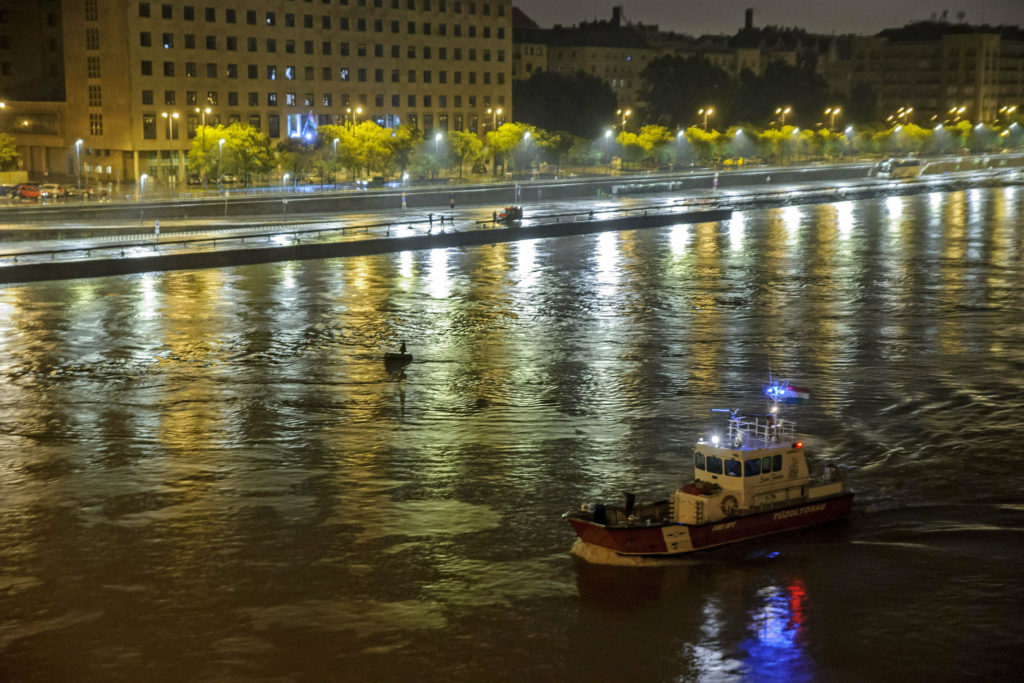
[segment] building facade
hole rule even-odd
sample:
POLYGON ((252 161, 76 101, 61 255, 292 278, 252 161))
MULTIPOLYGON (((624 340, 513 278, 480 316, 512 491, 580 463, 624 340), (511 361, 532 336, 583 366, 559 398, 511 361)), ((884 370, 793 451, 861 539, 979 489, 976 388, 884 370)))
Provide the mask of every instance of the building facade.
POLYGON ((978 122, 997 121, 1002 107, 1024 105, 1024 31, 1016 27, 980 27, 942 22, 922 22, 897 29, 889 29, 875 36, 852 38, 851 60, 847 81, 832 85, 835 89, 850 93, 857 85, 866 84, 874 89, 883 119, 902 108, 914 108, 912 120, 920 124, 933 124, 959 117, 978 122))
POLYGON ((66 127, 69 146, 80 140, 82 164, 92 182, 133 181, 144 173, 155 179, 180 181, 185 175, 186 152, 198 126, 243 122, 260 129, 273 140, 313 135, 318 125, 369 120, 390 128, 407 122, 425 130, 465 130, 482 134, 491 124, 490 108, 511 109, 512 0, 237 0, 172 1, 80 0, 61 4, 63 60, 66 77, 66 127))

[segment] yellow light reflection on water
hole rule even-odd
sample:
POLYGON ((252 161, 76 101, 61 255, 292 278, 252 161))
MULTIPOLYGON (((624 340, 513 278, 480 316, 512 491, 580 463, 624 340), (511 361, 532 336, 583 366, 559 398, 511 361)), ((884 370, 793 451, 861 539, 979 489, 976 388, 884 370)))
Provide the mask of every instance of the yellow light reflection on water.
POLYGON ((412 251, 404 251, 399 253, 399 274, 401 278, 399 283, 403 290, 407 291, 411 289, 413 283, 414 273, 414 255, 412 251))
POLYGON ((687 224, 678 224, 671 226, 669 234, 669 247, 673 256, 677 258, 684 256, 687 250, 688 244, 690 240, 690 226, 687 224))
POLYGON ((529 288, 535 284, 537 280, 535 272, 536 246, 537 240, 523 240, 516 243, 515 247, 516 251, 516 268, 517 286, 524 288, 529 288))
POLYGON ((599 285, 597 293, 601 296, 611 296, 614 292, 614 286, 617 282, 619 277, 619 235, 615 232, 604 232, 598 235, 595 257, 597 278, 599 285))
POLYGON ((834 204, 836 215, 836 227, 839 239, 845 241, 851 237, 855 223, 854 212, 854 205, 852 201, 842 201, 834 204))
POLYGON ((742 251, 746 225, 745 216, 742 212, 735 212, 728 222, 728 227, 730 246, 731 251, 736 252, 742 251))
POLYGON ((885 201, 886 210, 888 215, 890 231, 896 230, 899 226, 900 219, 903 213, 904 203, 904 198, 900 196, 888 196, 885 201))
POLYGON ((782 214, 783 223, 787 234, 787 243, 792 244, 796 242, 799 232, 803 211, 801 206, 788 206, 783 209, 782 214))
POLYGON ((429 271, 428 290, 431 297, 439 299, 447 298, 451 293, 451 280, 448 271, 448 259, 449 257, 447 249, 434 249, 430 251, 430 262, 429 271))
POLYGON ((283 264, 281 272, 281 286, 286 289, 290 290, 295 288, 297 284, 295 273, 296 266, 294 261, 288 261, 283 264))
POLYGON ((158 276, 153 273, 143 273, 139 279, 139 288, 140 294, 137 312, 138 317, 143 320, 150 320, 156 318, 160 312, 160 294, 157 288, 158 276))

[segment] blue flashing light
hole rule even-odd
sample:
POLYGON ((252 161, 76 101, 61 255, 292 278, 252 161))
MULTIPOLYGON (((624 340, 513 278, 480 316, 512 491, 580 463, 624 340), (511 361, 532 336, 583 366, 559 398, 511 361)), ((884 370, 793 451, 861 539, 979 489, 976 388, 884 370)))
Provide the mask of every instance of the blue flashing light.
POLYGON ((778 382, 773 382, 764 388, 764 392, 768 397, 775 401, 783 400, 787 395, 788 389, 788 385, 785 385, 778 382))

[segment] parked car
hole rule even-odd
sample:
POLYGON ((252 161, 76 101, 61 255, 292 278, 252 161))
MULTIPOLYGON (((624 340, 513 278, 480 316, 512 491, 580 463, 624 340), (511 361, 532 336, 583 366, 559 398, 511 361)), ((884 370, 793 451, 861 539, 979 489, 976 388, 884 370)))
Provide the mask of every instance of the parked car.
POLYGON ((221 176, 221 180, 222 184, 236 184, 239 182, 239 178, 235 174, 226 173, 221 176))
POLYGON ((86 187, 81 188, 68 188, 66 196, 69 199, 90 200, 96 197, 97 193, 94 188, 86 187))
POLYGON ((58 184, 51 184, 43 184, 39 186, 40 193, 43 199, 60 200, 67 197, 67 190, 62 186, 58 184))
POLYGON ((39 201, 41 194, 38 184, 33 183, 21 183, 14 187, 12 194, 12 198, 35 201, 39 201))

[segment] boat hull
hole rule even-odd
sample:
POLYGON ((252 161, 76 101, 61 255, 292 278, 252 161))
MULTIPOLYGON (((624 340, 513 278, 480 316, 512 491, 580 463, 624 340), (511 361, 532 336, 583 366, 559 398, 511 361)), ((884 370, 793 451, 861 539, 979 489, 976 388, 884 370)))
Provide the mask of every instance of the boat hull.
POLYGON ((852 506, 853 492, 803 503, 799 505, 697 525, 675 523, 644 526, 611 526, 599 524, 570 514, 567 518, 581 540, 585 543, 609 549, 621 555, 644 556, 673 556, 776 533, 798 529, 834 520, 845 516, 852 506))

